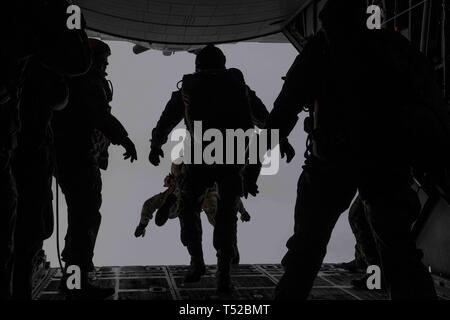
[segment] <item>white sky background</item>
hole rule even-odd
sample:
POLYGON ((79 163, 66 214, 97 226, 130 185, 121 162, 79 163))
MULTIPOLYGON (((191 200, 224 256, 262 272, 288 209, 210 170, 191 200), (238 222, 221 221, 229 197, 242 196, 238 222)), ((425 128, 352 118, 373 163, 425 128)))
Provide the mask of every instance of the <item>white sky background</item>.
MULTIPOLYGON (((123 148, 114 146, 110 148, 110 164, 107 172, 103 172, 103 205, 101 210, 103 218, 96 247, 94 262, 97 266, 183 264, 189 264, 189 256, 180 241, 178 220, 169 220, 165 226, 159 227, 150 222, 145 238, 136 239, 133 234, 138 221, 142 203, 151 196, 163 190, 163 179, 170 169, 170 145, 165 147, 166 156, 159 167, 154 167, 147 161, 150 134, 177 83, 185 73, 193 73, 195 55, 188 53, 178 53, 167 58, 159 51, 149 51, 136 56, 132 52, 132 45, 125 42, 110 42, 112 51, 108 73, 114 87, 113 113, 127 129, 138 150, 138 162, 131 164, 122 159, 123 148)), ((288 166, 282 160, 279 175, 259 178, 260 193, 258 198, 244 199, 244 204, 252 216, 252 222, 238 224, 238 242, 241 254, 241 263, 279 263, 286 251, 285 244, 293 230, 294 210, 297 180, 301 172, 306 136, 303 131, 303 115, 290 139, 297 152, 296 158, 288 166)), ((281 77, 285 75, 297 53, 290 44, 262 44, 240 43, 219 46, 227 57, 227 67, 236 67, 242 70, 248 84, 271 110, 282 85, 281 77)), ((349 261, 353 256, 354 239, 347 221, 348 216, 344 213, 337 225, 328 248, 327 262, 349 261)), ((206 263, 212 264, 216 262, 215 251, 212 245, 212 228, 203 216, 203 243, 206 263)), ((45 249, 52 266, 57 266, 55 235, 45 243, 45 249)), ((65 245, 63 240, 67 224, 64 196, 60 195, 63 203, 60 208, 61 248, 65 245)))

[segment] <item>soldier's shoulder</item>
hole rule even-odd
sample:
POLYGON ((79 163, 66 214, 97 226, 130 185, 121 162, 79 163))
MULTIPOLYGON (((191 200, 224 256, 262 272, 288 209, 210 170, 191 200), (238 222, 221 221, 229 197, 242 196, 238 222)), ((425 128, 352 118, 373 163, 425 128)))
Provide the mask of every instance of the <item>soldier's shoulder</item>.
POLYGON ((326 45, 327 47, 327 39, 324 31, 319 31, 318 33, 308 39, 304 47, 303 51, 308 50, 322 50, 326 45))
POLYGON ((191 83, 195 81, 195 79, 199 76, 195 73, 190 73, 192 74, 187 74, 183 75, 181 82, 182 84, 182 89, 185 89, 190 86, 191 83))
POLYGON ((242 72, 242 71, 236 68, 229 68, 228 70, 227 68, 227 72, 239 80, 245 82, 244 76, 242 72))
POLYGON ((230 68, 226 70, 228 71, 228 72, 234 75, 241 77, 243 77, 243 74, 241 70, 237 68, 230 68))
POLYGON ((173 101, 177 100, 182 99, 182 91, 180 88, 179 90, 173 91, 171 95, 171 100, 173 101))
POLYGON ((191 73, 189 74, 184 74, 182 78, 182 82, 185 83, 183 82, 188 81, 196 77, 196 73, 191 73))

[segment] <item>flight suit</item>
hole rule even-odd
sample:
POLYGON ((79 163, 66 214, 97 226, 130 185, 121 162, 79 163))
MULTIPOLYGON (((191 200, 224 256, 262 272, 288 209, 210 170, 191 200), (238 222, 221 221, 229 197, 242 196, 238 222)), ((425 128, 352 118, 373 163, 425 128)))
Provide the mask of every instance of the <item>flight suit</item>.
POLYGON ((100 209, 102 201, 102 184, 100 166, 104 161, 100 161, 104 143, 102 138, 98 136, 97 129, 114 144, 119 144, 128 136, 127 132, 120 122, 111 114, 109 103, 111 99, 111 93, 104 74, 92 67, 86 75, 74 78, 69 81, 70 98, 68 106, 65 110, 55 114, 52 125, 54 132, 54 140, 56 160, 56 174, 58 182, 65 196, 68 209, 68 228, 65 240, 65 245, 62 255, 67 265, 75 264, 84 270, 92 268, 92 261, 96 239, 101 221, 100 209))
POLYGON ((315 127, 309 135, 313 144, 307 157, 298 183, 294 233, 287 243, 288 250, 282 262, 286 272, 277 286, 276 299, 306 299, 323 261, 331 234, 340 214, 347 210, 358 191, 367 209, 369 222, 372 228, 381 260, 381 268, 392 299, 435 299, 436 295, 431 277, 421 261, 422 254, 416 247, 409 225, 410 205, 416 196, 410 192, 411 178, 408 144, 404 129, 404 116, 415 103, 412 99, 408 80, 404 80, 403 69, 392 58, 390 50, 400 48, 405 52, 411 52, 409 45, 403 38, 387 31, 362 31, 358 38, 331 44, 323 32, 315 36, 304 49, 289 71, 282 90, 267 121, 267 128, 280 130, 280 138, 288 136, 298 120, 297 115, 306 107, 314 111, 315 127))

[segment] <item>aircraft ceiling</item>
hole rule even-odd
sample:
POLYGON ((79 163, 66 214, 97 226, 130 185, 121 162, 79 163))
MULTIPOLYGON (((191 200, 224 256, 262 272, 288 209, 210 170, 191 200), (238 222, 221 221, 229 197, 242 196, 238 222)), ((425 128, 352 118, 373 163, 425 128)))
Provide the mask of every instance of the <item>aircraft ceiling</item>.
POLYGON ((308 0, 166 0, 73 0, 74 4, 79 5, 86 19, 88 29, 97 33, 119 38, 130 40, 137 43, 158 44, 189 45, 212 43, 234 42, 261 37, 281 31, 283 27, 308 0))

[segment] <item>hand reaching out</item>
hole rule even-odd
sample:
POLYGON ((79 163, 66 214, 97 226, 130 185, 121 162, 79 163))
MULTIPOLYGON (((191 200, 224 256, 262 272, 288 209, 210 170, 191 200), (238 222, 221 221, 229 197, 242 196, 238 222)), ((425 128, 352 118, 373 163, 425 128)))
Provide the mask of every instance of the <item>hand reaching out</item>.
POLYGON ((159 148, 151 148, 151 150, 149 156, 149 160, 152 165, 157 166, 160 164, 160 158, 163 158, 164 156, 164 152, 159 148))
POLYGON ((125 149, 125 153, 123 154, 124 158, 124 160, 130 159, 130 161, 131 163, 137 160, 137 152, 134 143, 129 139, 131 138, 126 137, 122 143, 122 147, 125 149))
POLYGON ((136 238, 140 237, 144 237, 146 233, 146 228, 143 224, 139 224, 136 228, 135 232, 134 234, 136 238))

